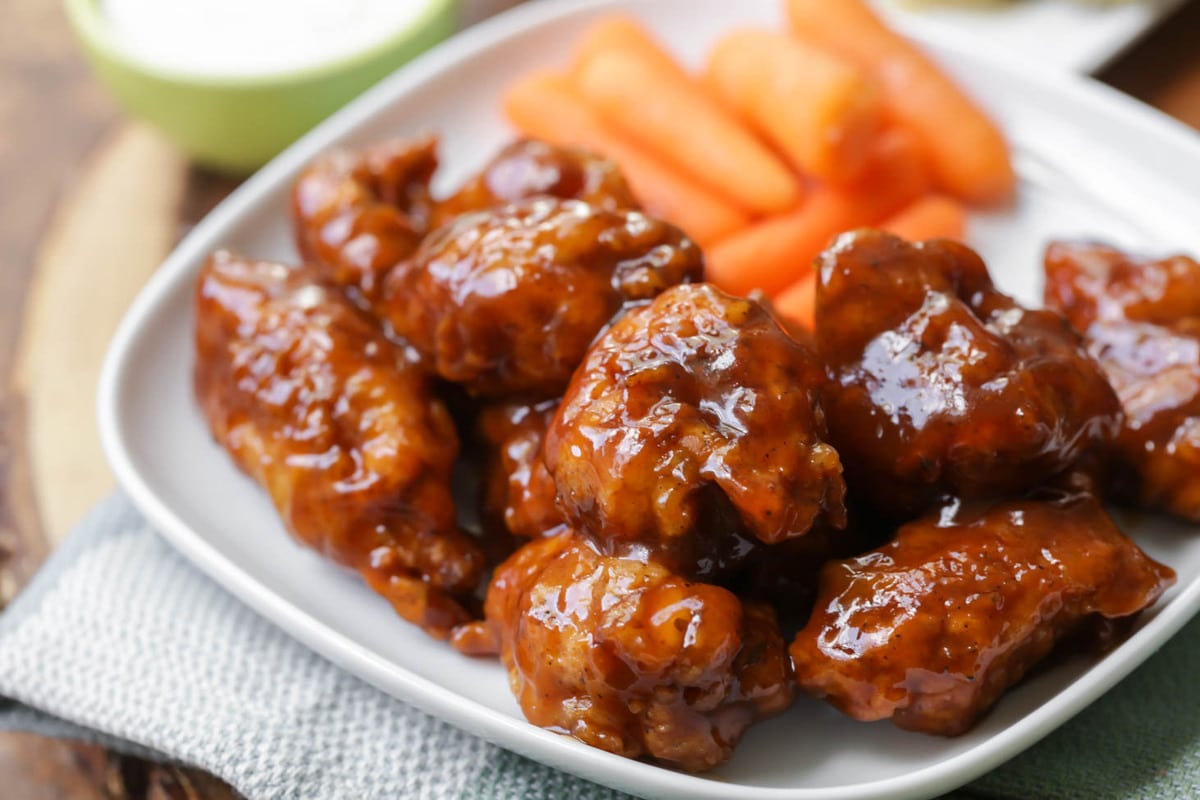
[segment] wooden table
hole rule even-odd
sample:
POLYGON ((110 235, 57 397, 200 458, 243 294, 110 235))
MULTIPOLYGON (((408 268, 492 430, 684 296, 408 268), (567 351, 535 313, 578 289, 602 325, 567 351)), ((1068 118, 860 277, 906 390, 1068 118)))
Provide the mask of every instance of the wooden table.
MULTIPOLYGON (((49 0, 5 0, 0 5, 0 608, 11 599, 83 511, 113 487, 102 458, 94 427, 92 390, 107 339, 136 290, 182 234, 235 186, 237 181, 194 168, 154 132, 124 118, 87 73, 58 4, 49 0)), ((0 734, 0 783, 7 798, 227 798, 234 795, 219 782, 197 772, 120 757, 96 747, 54 741, 23 734, 0 734)), ((1100 76, 1103 80, 1200 129, 1200 0, 1193 0, 1100 76)), ((474 0, 473 17, 494 9, 497 0, 474 0)))

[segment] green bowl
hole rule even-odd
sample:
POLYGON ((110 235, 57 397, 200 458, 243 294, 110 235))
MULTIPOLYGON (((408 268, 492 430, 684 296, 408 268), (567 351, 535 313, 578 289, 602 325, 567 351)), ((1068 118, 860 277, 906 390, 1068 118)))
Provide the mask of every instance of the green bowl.
POLYGON ((327 116, 401 65, 451 34, 457 25, 458 0, 430 0, 428 8, 412 24, 382 42, 350 56, 293 71, 250 77, 209 76, 170 70, 145 62, 108 28, 97 0, 64 0, 68 17, 97 75, 130 113, 155 125, 197 162, 228 172, 245 174, 258 168, 327 116))

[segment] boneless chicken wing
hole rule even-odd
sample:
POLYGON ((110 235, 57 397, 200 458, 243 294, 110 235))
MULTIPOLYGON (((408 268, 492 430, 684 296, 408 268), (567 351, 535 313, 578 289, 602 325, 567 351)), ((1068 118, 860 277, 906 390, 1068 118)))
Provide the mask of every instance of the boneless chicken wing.
POLYGON ((1200 317, 1200 261, 1181 255, 1159 259, 1140 258, 1099 242, 1052 242, 1047 248, 1044 260, 1046 275, 1044 298, 1047 305, 1061 312, 1075 328, 1082 331, 1096 321, 1133 321, 1169 326, 1200 317))
POLYGON ((776 543, 805 534, 819 518, 842 525, 844 486, 838 454, 826 443, 817 392, 822 372, 809 352, 783 332, 767 312, 756 302, 732 297, 705 283, 670 288, 648 305, 629 311, 600 336, 573 378, 546 438, 545 458, 555 482, 560 506, 571 524, 595 538, 609 553, 644 546, 674 569, 693 577, 715 577, 747 554, 753 542, 776 543))
POLYGON ((859 557, 826 565, 822 571, 815 612, 790 648, 799 684, 808 693, 824 698, 850 716, 863 720, 890 719, 901 728, 949 736, 962 733, 1060 640, 1093 618, 1129 618, 1153 603, 1174 580, 1174 572, 1152 560, 1120 532, 1095 499, 1084 494, 1056 499, 1011 501, 991 507, 949 505, 901 528, 893 542, 859 557))
POLYGON ((563 523, 563 518, 556 504, 555 485, 543 460, 543 443, 546 431, 557 409, 557 399, 532 404, 519 402, 502 403, 485 407, 478 416, 477 428, 490 453, 484 465, 484 493, 483 512, 485 523, 503 525, 505 530, 518 537, 536 538, 563 523))
POLYGON ((1076 334, 1056 312, 1027 310, 994 288, 983 261, 965 245, 944 240, 915 244, 876 230, 845 234, 819 258, 815 338, 831 379, 823 398, 831 441, 842 457, 850 485, 885 512, 901 516, 917 513, 945 494, 973 497, 1001 495, 1031 488, 1072 466, 1090 446, 1113 439, 1120 428, 1120 407, 1111 386, 1076 334))
POLYGON ((561 147, 538 140, 522 138, 514 141, 505 147, 474 177, 448 198, 435 205, 431 228, 438 227, 464 213, 483 210, 525 199, 541 196, 581 200, 595 207, 609 210, 634 209, 639 207, 617 165, 611 161, 574 148, 561 147))
POLYGON ((420 350, 443 379, 464 385, 473 395, 494 397, 520 394, 551 398, 561 392, 594 337, 626 302, 648 300, 670 286, 700 278, 703 264, 699 249, 676 228, 635 211, 608 211, 579 201, 540 198, 460 217, 427 238, 414 256, 389 274, 382 310, 394 329, 420 350))
POLYGON ((1101 244, 1060 242, 1046 249, 1046 304, 1061 311, 1085 337, 1089 349, 1106 372, 1122 403, 1126 420, 1116 445, 1122 459, 1113 474, 1112 489, 1117 497, 1153 509, 1160 509, 1192 521, 1200 521, 1200 262, 1184 256, 1143 260, 1101 244))
POLYGON ((487 621, 497 632, 512 688, 527 718, 536 725, 564 732, 593 746, 629 757, 643 757, 692 772, 709 769, 727 760, 744 730, 758 719, 778 713, 790 704, 794 688, 785 648, 769 606, 745 603, 723 588, 685 581, 657 564, 600 555, 584 537, 569 532, 527 544, 497 570, 486 601, 487 621))
POLYGON ((429 185, 437 166, 436 141, 432 136, 382 142, 357 151, 338 149, 321 156, 303 171, 293 188, 291 203, 295 239, 302 258, 321 267, 334 282, 359 294, 365 302, 374 302, 387 270, 413 253, 428 229, 433 204, 429 185))
POLYGON ((213 434, 243 470, 265 487, 289 530, 304 543, 336 561, 360 571, 373 588, 389 600, 400 615, 440 637, 470 617, 462 602, 480 583, 483 560, 473 540, 457 530, 449 480, 458 445, 451 418, 431 390, 428 381, 320 271, 240 258, 217 252, 201 272, 196 298, 195 393, 213 434))

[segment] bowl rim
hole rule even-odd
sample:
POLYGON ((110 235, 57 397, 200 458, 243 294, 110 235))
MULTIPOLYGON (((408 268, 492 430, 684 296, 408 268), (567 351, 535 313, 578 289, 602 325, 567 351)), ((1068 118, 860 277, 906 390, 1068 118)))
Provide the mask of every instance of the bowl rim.
POLYGON ((78 37, 89 46, 134 71, 165 82, 190 85, 200 88, 246 90, 282 88, 350 71, 384 56, 390 51, 415 39, 445 17, 456 13, 460 0, 426 0, 418 15, 406 25, 368 46, 346 54, 297 68, 268 71, 252 74, 219 75, 160 64, 147 58, 116 34, 105 19, 100 7, 100 0, 64 0, 66 14, 78 37))

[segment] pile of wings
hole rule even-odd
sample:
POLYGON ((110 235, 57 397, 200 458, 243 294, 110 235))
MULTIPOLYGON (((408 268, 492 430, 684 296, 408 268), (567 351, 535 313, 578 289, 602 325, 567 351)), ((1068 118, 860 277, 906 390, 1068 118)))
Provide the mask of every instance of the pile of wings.
POLYGON ((814 331, 788 329, 762 301, 728 295, 704 281, 704 254, 675 227, 641 213, 618 169, 605 160, 527 140, 514 142, 449 198, 435 198, 436 141, 418 139, 329 154, 307 168, 293 188, 292 211, 301 267, 215 253, 200 273, 196 294, 195 394, 215 438, 268 493, 295 538, 360 575, 404 618, 472 656, 499 655, 529 721, 616 753, 696 772, 724 762, 749 724, 787 709, 797 690, 825 699, 850 716, 946 736, 964 732, 1013 684, 1051 652, 1111 646, 1175 579, 1115 526, 1099 500, 1137 505, 1200 521, 1200 265, 1191 259, 1140 260, 1101 245, 1058 243, 1047 250, 1046 310, 1028 310, 995 289, 983 261, 965 245, 947 241, 912 243, 870 229, 844 234, 819 258, 814 331))

